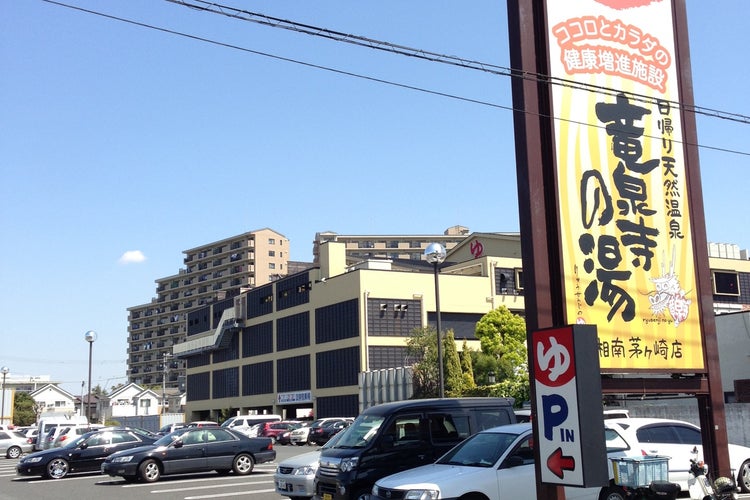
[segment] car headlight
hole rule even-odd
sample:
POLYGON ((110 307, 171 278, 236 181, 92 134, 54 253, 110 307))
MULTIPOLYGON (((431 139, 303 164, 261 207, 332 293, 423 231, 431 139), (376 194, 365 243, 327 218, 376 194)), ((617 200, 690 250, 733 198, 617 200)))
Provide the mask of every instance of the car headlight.
POLYGON ((112 460, 113 463, 125 463, 130 462, 133 458, 133 456, 123 456, 119 457, 114 457, 112 460))
POLYGON ((22 460, 23 463, 36 463, 42 460, 43 457, 39 456, 41 457, 33 457, 22 460))
POLYGON ((439 490, 423 489, 416 489, 414 490, 408 490, 405 494, 403 498, 406 500, 437 500, 439 497, 439 490))
POLYGON ((343 472, 349 472, 357 468, 358 461, 358 457, 352 457, 346 458, 341 460, 340 465, 340 470, 343 472))
POLYGON ((298 468, 293 471, 293 475, 305 476, 314 475, 316 472, 316 467, 312 466, 304 466, 299 468, 298 468))

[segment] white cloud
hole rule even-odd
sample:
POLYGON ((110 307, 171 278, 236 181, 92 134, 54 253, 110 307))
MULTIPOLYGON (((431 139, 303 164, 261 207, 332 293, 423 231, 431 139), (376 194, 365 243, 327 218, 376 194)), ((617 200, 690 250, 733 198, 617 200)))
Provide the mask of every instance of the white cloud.
POLYGON ((140 263, 146 260, 146 256, 139 250, 131 250, 127 251, 119 258, 118 263, 124 265, 132 263, 140 263))

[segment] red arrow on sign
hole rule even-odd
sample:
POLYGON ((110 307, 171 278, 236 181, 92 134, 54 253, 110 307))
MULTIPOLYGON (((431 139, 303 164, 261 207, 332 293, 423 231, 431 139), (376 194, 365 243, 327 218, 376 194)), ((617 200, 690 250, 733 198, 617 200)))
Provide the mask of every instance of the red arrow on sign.
POLYGON ((575 459, 570 456, 563 456, 561 448, 559 448, 549 456, 547 460, 547 466, 549 470, 562 480, 563 476, 563 471, 567 470, 571 471, 575 469, 575 459))

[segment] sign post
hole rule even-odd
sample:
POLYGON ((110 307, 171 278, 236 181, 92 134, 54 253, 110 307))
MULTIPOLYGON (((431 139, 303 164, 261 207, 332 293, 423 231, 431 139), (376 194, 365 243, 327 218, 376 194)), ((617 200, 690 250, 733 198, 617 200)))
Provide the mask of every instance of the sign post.
POLYGON ((608 482, 608 473, 601 393, 601 380, 599 370, 596 327, 589 325, 575 325, 532 332, 533 368, 535 391, 536 417, 532 420, 537 429, 542 483, 582 487, 605 486, 608 482))

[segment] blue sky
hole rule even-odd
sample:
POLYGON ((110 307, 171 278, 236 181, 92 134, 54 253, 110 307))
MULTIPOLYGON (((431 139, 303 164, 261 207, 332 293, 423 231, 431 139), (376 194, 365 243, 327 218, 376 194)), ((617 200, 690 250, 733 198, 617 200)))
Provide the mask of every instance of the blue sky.
MULTIPOLYGON (((83 336, 91 328, 100 334, 94 346, 93 383, 107 387, 125 381, 128 307, 149 302, 155 295, 155 279, 175 274, 182 266, 183 250, 261 227, 271 227, 291 239, 291 258, 309 262, 315 232, 330 230, 346 234, 434 234, 459 223, 475 231, 519 231, 509 78, 350 45, 203 12, 160 0, 69 0, 71 5, 247 49, 240 50, 122 22, 36 0, 14 0, 0 3, 0 171, 2 316, 4 320, 0 361, 15 375, 49 375, 75 394, 87 376, 88 347, 83 336), (406 86, 493 104, 489 106, 410 89, 406 86), (366 79, 317 68, 310 65, 361 75, 366 79)), ((449 2, 431 0, 315 1, 264 0, 229 3, 261 14, 509 68, 506 4, 502 1, 449 2)), ((750 116, 748 94, 750 36, 744 25, 744 0, 687 0, 694 92, 698 106, 750 116)), ((699 115, 698 132, 708 240, 750 248, 748 185, 750 162, 747 124, 699 115)))

